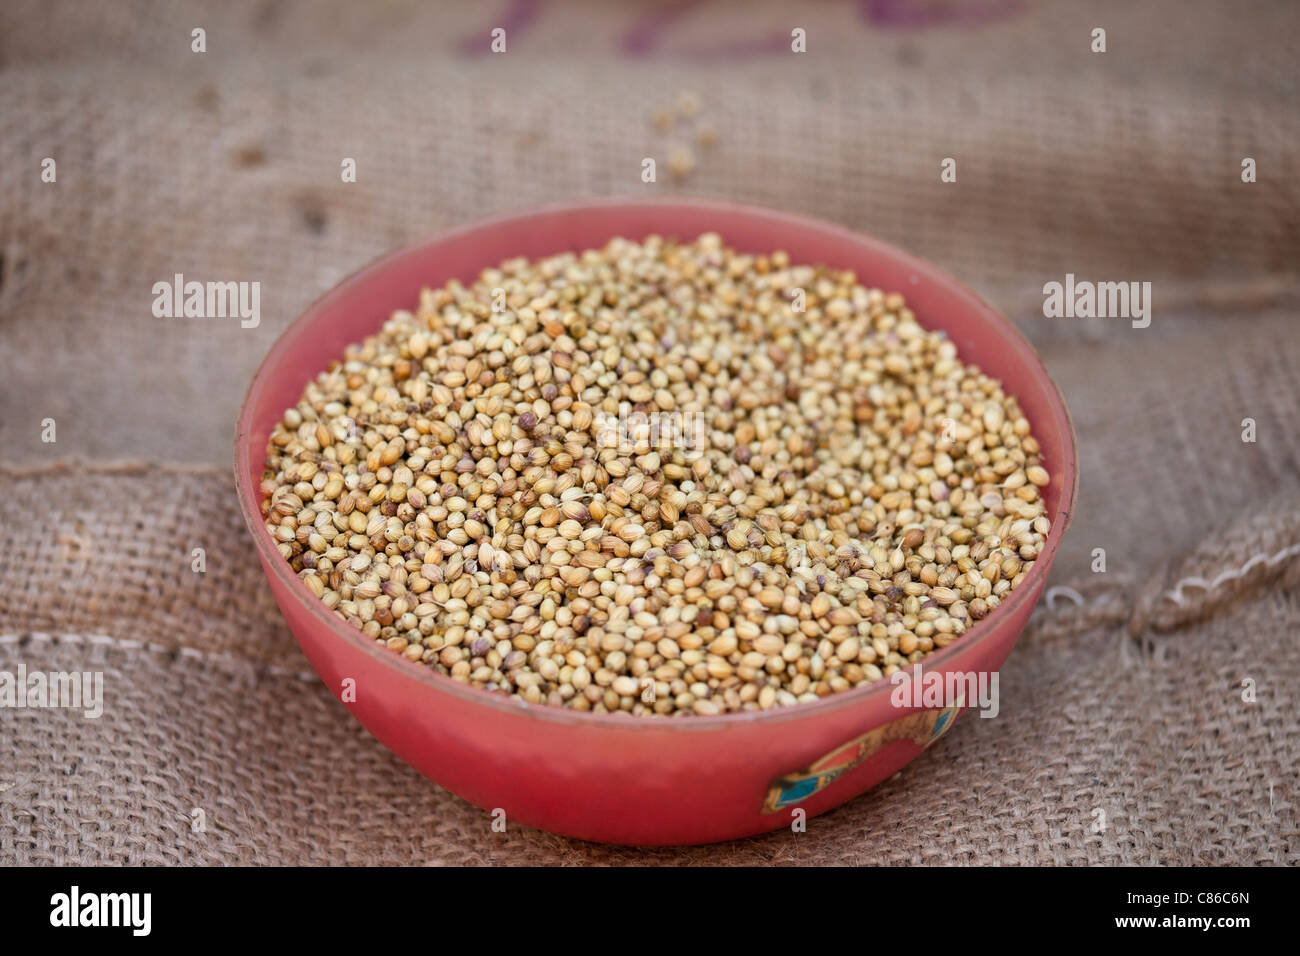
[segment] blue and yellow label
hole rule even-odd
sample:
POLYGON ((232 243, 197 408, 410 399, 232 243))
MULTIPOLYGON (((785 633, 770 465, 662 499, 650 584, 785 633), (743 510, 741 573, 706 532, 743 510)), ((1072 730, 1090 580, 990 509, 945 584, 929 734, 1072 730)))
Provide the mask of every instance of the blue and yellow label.
POLYGON ((866 761, 888 743, 899 740, 910 740, 926 749, 949 730, 964 707, 963 702, 947 708, 918 711, 882 725, 838 747, 815 762, 806 770, 784 775, 773 781, 768 790, 762 806, 762 813, 770 813, 795 806, 824 789, 841 776, 866 761))

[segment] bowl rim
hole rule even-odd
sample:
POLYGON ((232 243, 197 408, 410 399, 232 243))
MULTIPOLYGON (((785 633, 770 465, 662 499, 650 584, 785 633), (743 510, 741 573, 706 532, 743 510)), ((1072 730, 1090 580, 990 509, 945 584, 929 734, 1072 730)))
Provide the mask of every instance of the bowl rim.
POLYGON ((956 641, 925 658, 924 669, 943 673, 954 658, 966 654, 992 634, 1000 621, 1037 596, 1062 538, 1071 523, 1079 486, 1078 449, 1074 425, 1062 393, 1024 333, 1009 319, 966 286, 937 267, 877 238, 824 219, 753 204, 695 197, 614 197, 554 202, 490 216, 447 229, 385 253, 349 273, 313 301, 283 329, 260 362, 241 403, 234 438, 235 483, 240 509, 264 568, 308 615, 334 636, 423 687, 514 716, 540 719, 566 724, 622 730, 719 730, 758 721, 773 722, 804 719, 885 697, 895 685, 883 679, 805 703, 771 709, 673 718, 583 711, 526 701, 461 683, 424 664, 411 661, 379 645, 329 610, 291 569, 263 525, 260 509, 260 483, 251 481, 253 454, 249 438, 255 400, 290 353, 287 343, 333 301, 346 296, 355 284, 419 249, 463 239, 476 232, 526 220, 548 218, 592 210, 610 212, 634 207, 679 208, 764 219, 773 226, 787 225, 820 232, 906 267, 916 276, 947 287, 984 320, 1003 327, 1021 352, 1015 359, 1030 364, 1035 375, 1047 383, 1046 396, 1050 410, 1063 420, 1067 437, 1061 466, 1066 472, 1053 524, 1044 549, 1021 586, 956 641))

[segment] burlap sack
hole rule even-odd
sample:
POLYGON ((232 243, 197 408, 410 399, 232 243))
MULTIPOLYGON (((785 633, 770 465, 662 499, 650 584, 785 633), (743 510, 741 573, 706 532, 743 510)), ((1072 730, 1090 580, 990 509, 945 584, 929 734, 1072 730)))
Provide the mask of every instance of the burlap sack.
POLYGON ((1282 3, 1243 17, 1225 5, 1166 3, 1074 6, 892 3, 693 7, 668 14, 655 5, 376 5, 284 3, 71 5, 12 2, 0 46, 0 341, 0 528, 0 670, 103 670, 107 702, 97 721, 63 710, 0 710, 0 860, 24 863, 1013 862, 1040 863, 1294 863, 1300 856, 1297 816, 1300 530, 1300 338, 1296 323, 1300 162, 1294 156, 1298 14, 1282 3), (650 193, 722 196, 820 215, 883 237, 944 266, 1008 311, 1031 337, 1066 396, 1079 434, 1083 493, 1047 596, 1003 674, 1000 716, 966 719, 939 745, 875 791, 811 823, 807 835, 781 833, 706 850, 636 850, 591 846, 520 828, 493 834, 486 816, 407 769, 359 727, 310 672, 274 608, 235 505, 228 464, 232 423, 249 376, 277 333, 321 290, 382 251, 455 223, 558 198, 650 193), (1153 324, 1042 318, 1042 284, 1065 276, 1153 282, 1153 324), (151 286, 180 272, 198 280, 261 281, 261 324, 154 318, 151 286), (719 140, 680 183, 665 168, 670 143, 648 116, 682 89, 696 89, 719 140), (494 25, 507 26, 507 53, 485 52, 494 25), (660 182, 640 183, 642 157, 660 158, 660 182), (787 52, 792 27, 807 29, 808 53, 787 52), (1107 29, 1107 53, 1089 51, 1092 28, 1107 29), (939 182, 943 158, 957 159, 957 183, 939 182), (340 182, 343 158, 357 160, 357 183, 340 182), (1258 182, 1242 183, 1243 158, 1257 161, 1258 182), (193 28, 206 29, 206 53, 191 52, 193 28), (41 182, 44 158, 57 161, 57 182, 41 182), (192 548, 205 549, 206 573, 191 570, 192 548), (57 421, 57 442, 41 441, 45 418, 57 421))

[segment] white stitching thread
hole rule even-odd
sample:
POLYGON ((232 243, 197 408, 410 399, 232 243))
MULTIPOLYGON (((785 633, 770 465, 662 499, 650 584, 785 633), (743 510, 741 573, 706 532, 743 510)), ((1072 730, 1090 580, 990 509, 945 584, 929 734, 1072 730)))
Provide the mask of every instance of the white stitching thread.
POLYGON ((1045 598, 1048 609, 1055 610, 1057 596, 1063 596, 1069 598, 1077 608, 1086 605, 1085 599, 1076 589, 1063 585, 1059 585, 1048 589, 1046 593, 1045 598))
POLYGON ((1189 577, 1181 580, 1164 595, 1180 607, 1185 605, 1184 589, 1197 588, 1207 592, 1213 591, 1225 582, 1240 578, 1259 564, 1275 565, 1293 556, 1300 555, 1300 544, 1295 544, 1270 556, 1260 553, 1253 556, 1240 568, 1223 572, 1210 581, 1198 576, 1189 577))

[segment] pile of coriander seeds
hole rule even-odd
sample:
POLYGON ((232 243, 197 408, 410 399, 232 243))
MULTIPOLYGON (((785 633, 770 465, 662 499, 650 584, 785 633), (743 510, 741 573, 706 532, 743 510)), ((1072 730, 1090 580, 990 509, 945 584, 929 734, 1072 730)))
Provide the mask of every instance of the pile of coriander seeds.
POLYGON ((467 684, 537 704, 633 715, 702 715, 790 706, 880 680, 958 639, 1020 583, 1043 548, 1050 528, 1040 491, 1049 481, 1027 419, 997 382, 961 360, 952 341, 921 326, 900 295, 861 286, 852 273, 791 263, 785 254, 741 255, 709 233, 691 242, 615 239, 602 249, 504 263, 473 281, 422 292, 415 312, 401 311, 312 382, 271 434, 262 482, 266 525, 284 558, 324 605, 388 649, 467 684))

